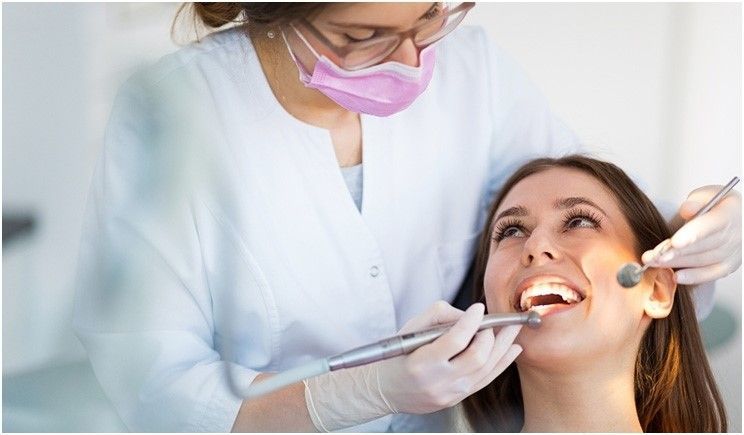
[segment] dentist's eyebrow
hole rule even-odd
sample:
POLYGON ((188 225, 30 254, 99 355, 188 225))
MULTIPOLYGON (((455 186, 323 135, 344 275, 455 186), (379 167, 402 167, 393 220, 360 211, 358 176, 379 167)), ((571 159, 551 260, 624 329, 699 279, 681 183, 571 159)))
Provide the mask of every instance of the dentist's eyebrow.
POLYGON ((583 197, 569 197, 565 198, 559 199, 554 202, 554 208, 561 209, 568 209, 573 207, 577 205, 587 205, 597 209, 603 214, 607 217, 607 213, 600 207, 595 203, 587 198, 583 197))
MULTIPOLYGON (((329 21, 328 24, 339 27, 356 27, 364 29, 371 29, 373 30, 377 29, 381 30, 392 31, 397 30, 397 26, 385 26, 376 24, 356 23, 343 22, 341 23, 333 22, 329 21)), ((427 15, 435 9, 440 2, 434 2, 430 8, 423 14, 417 19, 419 20, 424 19, 427 15)))

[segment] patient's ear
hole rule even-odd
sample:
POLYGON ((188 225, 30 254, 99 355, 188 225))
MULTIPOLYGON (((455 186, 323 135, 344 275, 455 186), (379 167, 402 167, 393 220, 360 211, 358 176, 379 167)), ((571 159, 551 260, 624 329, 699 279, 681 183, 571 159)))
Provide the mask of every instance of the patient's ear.
POLYGON ((656 319, 664 318, 668 316, 672 308, 677 285, 675 275, 673 270, 669 268, 650 269, 646 273, 651 272, 653 278, 652 289, 644 303, 644 311, 650 317, 656 319))

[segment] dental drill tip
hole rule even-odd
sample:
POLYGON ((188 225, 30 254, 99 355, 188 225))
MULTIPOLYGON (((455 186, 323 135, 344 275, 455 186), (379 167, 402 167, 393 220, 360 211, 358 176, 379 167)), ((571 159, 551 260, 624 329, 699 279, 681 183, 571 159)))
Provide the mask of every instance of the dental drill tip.
POLYGON ((527 321, 527 325, 531 328, 538 328, 541 324, 541 319, 540 314, 534 311, 532 311, 528 313, 527 321))
POLYGON ((620 285, 625 288, 632 288, 640 282, 642 274, 641 271, 642 270, 641 266, 636 263, 631 262, 623 265, 617 273, 617 280, 620 285))

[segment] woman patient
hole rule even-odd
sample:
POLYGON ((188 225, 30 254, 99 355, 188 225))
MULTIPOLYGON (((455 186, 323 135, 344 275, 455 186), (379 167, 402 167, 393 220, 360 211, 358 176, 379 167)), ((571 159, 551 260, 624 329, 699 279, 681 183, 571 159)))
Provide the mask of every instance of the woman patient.
POLYGON ((485 298, 489 313, 535 310, 544 318, 540 329, 522 329, 516 341, 524 348, 520 356, 498 379, 463 402, 471 428, 478 431, 579 432, 690 432, 727 431, 725 411, 704 351, 690 295, 687 288, 676 284, 672 269, 648 269, 639 285, 626 290, 616 282, 616 271, 628 261, 640 262, 641 254, 672 235, 665 222, 653 204, 621 170, 612 164, 581 156, 570 156, 559 159, 538 159, 525 164, 506 183, 489 213, 488 227, 481 239, 476 266, 476 299, 485 298))

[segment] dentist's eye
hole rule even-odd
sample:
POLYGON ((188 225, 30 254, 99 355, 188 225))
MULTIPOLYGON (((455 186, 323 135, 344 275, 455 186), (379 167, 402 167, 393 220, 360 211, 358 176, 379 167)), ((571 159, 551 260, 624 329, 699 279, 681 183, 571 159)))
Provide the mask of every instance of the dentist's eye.
POLYGON ((363 34, 355 34, 353 35, 346 33, 343 34, 344 38, 346 38, 347 42, 352 43, 363 42, 378 36, 378 31, 372 31, 371 33, 362 35, 363 34))
POLYGON ((433 6, 423 17, 424 20, 430 20, 435 18, 440 15, 443 11, 444 10, 444 6, 442 2, 439 2, 433 6))
POLYGON ((564 228, 568 229, 581 228, 592 228, 597 229, 601 228, 601 218, 595 213, 585 210, 578 209, 574 210, 570 210, 564 218, 564 228))
POLYGON ((519 221, 513 220, 503 220, 495 227, 492 238, 496 243, 501 242, 504 238, 519 237, 525 237, 527 232, 523 226, 519 221))

